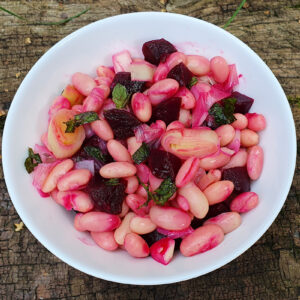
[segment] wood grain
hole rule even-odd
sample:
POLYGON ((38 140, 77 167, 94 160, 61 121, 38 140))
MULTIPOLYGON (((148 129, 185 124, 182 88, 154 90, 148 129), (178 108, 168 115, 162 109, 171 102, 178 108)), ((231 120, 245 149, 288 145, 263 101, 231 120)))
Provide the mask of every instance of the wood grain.
MULTIPOLYGON (((84 274, 68 266, 46 250, 31 234, 26 228, 18 232, 14 232, 14 223, 19 223, 20 219, 13 207, 5 186, 2 169, 0 170, 0 299, 126 299, 288 299, 300 299, 300 240, 299 236, 300 220, 299 198, 300 192, 300 163, 298 155, 295 177, 287 200, 277 219, 263 237, 245 253, 229 264, 209 274, 189 281, 168 285, 143 287, 117 284, 94 278, 84 274)), ((166 11, 190 15, 221 26, 230 18, 240 1, 234 0, 140 0, 136 1, 126 0, 111 1, 107 0, 97 1, 88 0, 80 1, 69 0, 53 1, 27 1, 8 0, 0 1, 0 5, 29 19, 32 23, 44 21, 56 21, 76 14, 86 8, 91 7, 87 13, 63 26, 38 26, 27 24, 18 19, 0 11, 0 109, 8 110, 12 99, 21 81, 40 56, 59 40, 75 30, 93 21, 117 14, 138 11, 166 11)), ((247 44, 267 63, 279 80, 288 96, 293 100, 300 96, 300 0, 254 0, 248 1, 228 30, 247 44)), ((300 107, 295 103, 291 105, 296 124, 298 142, 300 137, 300 107)))

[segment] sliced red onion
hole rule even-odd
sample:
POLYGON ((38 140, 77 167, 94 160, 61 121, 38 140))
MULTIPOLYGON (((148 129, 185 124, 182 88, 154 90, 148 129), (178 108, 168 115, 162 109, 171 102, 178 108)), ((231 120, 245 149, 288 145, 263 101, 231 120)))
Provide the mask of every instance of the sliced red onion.
POLYGON ((94 160, 84 160, 76 162, 74 168, 77 169, 88 169, 92 174, 94 177, 95 169, 95 165, 94 160))
POLYGON ((90 125, 91 124, 85 124, 83 125, 85 132, 86 138, 90 138, 91 137, 95 134, 90 125))
POLYGON ((192 233, 194 230, 190 225, 189 227, 183 230, 179 231, 172 231, 161 228, 157 228, 157 231, 162 234, 172 239, 183 238, 184 238, 188 235, 192 233))
POLYGON ((71 108, 71 105, 68 99, 62 96, 58 96, 54 101, 50 108, 49 107, 48 115, 48 119, 49 123, 50 121, 54 114, 55 114, 60 110, 64 108, 69 109, 71 108))
POLYGON ((239 84, 239 78, 237 73, 236 66, 235 64, 231 64, 233 65, 229 65, 229 74, 224 86, 224 89, 229 91, 232 92, 233 88, 237 85, 239 84))
POLYGON ((43 163, 52 163, 56 161, 58 161, 57 160, 53 154, 49 151, 47 147, 43 145, 35 144, 34 148, 34 152, 40 155, 41 159, 43 163))
POLYGON ((227 145, 227 149, 228 148, 234 151, 234 153, 237 153, 239 151, 241 143, 241 135, 240 130, 236 129, 235 131, 235 135, 231 143, 227 145))
POLYGON ((160 126, 157 122, 155 123, 154 123, 149 126, 145 124, 143 124, 139 126, 134 129, 135 136, 137 140, 137 142, 142 142, 149 143, 154 141, 160 138, 165 131, 165 129, 160 126))

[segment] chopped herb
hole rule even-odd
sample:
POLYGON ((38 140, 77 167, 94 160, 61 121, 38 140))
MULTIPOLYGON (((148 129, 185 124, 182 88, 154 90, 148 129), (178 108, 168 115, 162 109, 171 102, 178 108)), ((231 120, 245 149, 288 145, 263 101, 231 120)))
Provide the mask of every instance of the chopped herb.
POLYGON ((24 164, 26 169, 28 173, 31 173, 34 169, 39 163, 42 163, 42 161, 39 154, 33 152, 32 148, 28 148, 28 156, 25 161, 24 164))
POLYGON ((188 86, 190 88, 196 84, 198 83, 198 81, 197 77, 193 76, 188 86))
POLYGON ((173 195, 176 191, 176 186, 172 179, 170 178, 165 179, 160 185, 158 189, 157 188, 154 192, 150 192, 149 187, 148 187, 137 177, 140 184, 143 186, 147 193, 147 201, 141 206, 147 206, 150 201, 152 200, 158 205, 163 206, 173 195))
POLYGON ((90 123, 94 121, 99 120, 98 114, 97 113, 93 111, 88 111, 90 112, 86 112, 75 115, 74 117, 75 118, 63 123, 67 125, 65 132, 66 133, 73 133, 77 127, 78 127, 84 124, 90 123))
POLYGON ((246 2, 246 0, 242 0, 240 4, 236 10, 231 17, 226 23, 223 27, 225 30, 228 27, 235 18, 236 16, 242 8, 246 2))
POLYGON ((118 178, 112 178, 105 182, 106 186, 107 185, 115 186, 119 184, 120 183, 118 178))
POLYGON ((139 164, 145 161, 148 157, 150 153, 150 149, 148 145, 147 144, 143 142, 141 146, 139 148, 132 156, 133 161, 137 164, 139 164))
POLYGON ((86 146, 83 148, 86 153, 90 156, 94 158, 103 162, 107 161, 105 156, 101 151, 99 148, 92 146, 86 146))
POLYGON ((211 108, 210 107, 209 114, 213 116, 214 118, 215 123, 219 126, 226 124, 230 124, 236 120, 237 119, 233 116, 234 112, 236 100, 235 98, 228 98, 221 101, 223 105, 219 104, 221 103, 215 103, 211 108))
POLYGON ((112 92, 112 99, 118 109, 124 108, 127 104, 130 97, 130 96, 127 91, 125 86, 118 83, 117 83, 114 88, 112 92))

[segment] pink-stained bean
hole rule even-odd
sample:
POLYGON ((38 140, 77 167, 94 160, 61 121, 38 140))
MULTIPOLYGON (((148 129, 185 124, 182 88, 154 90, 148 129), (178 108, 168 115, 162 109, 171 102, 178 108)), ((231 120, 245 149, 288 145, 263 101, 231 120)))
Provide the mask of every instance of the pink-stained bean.
POLYGON ((150 254, 153 259, 160 263, 164 265, 168 265, 172 259, 173 257, 175 246, 175 240, 174 240, 170 238, 163 238, 151 245, 150 250, 150 254))
POLYGON ((156 105, 169 98, 175 95, 179 88, 179 84, 176 80, 168 78, 157 82, 152 85, 149 89, 147 94, 150 100, 152 105, 156 105))
POLYGON ((114 135, 112 130, 109 124, 106 120, 97 120, 91 123, 91 127, 95 134, 99 137, 105 141, 108 141, 114 138, 114 135))
POLYGON ((76 213, 75 217, 74 218, 74 226, 76 230, 81 232, 85 231, 84 227, 82 226, 80 221, 84 214, 82 213, 76 213))
POLYGON ((131 105, 133 112, 138 119, 142 122, 147 122, 150 120, 152 113, 152 106, 149 97, 145 95, 142 93, 135 93, 132 97, 131 101, 131 105))
POLYGON ((205 252, 217 246, 222 242, 224 238, 224 234, 222 229, 218 225, 212 224, 207 224, 209 225, 202 226, 198 228, 192 233, 183 239, 180 246, 180 252, 185 256, 192 256, 201 253, 205 252))
POLYGON ((184 124, 179 121, 174 121, 172 122, 167 126, 166 131, 168 131, 174 129, 180 129, 185 128, 184 124))
POLYGON ((266 126, 266 122, 265 118, 262 114, 252 113, 247 113, 246 116, 248 120, 248 129, 252 130, 256 132, 258 132, 264 130, 266 126))
POLYGON ((97 212, 91 211, 93 212, 88 212, 80 216, 79 223, 79 227, 85 231, 102 232, 111 231, 117 228, 121 223, 119 216, 106 213, 102 212, 97 212))
POLYGON ((259 201, 258 195, 254 192, 244 192, 233 199, 230 205, 230 210, 234 212, 243 213, 250 211, 258 205, 259 201))
POLYGON ((78 190, 86 186, 86 185, 92 177, 92 173, 89 170, 85 169, 78 169, 76 170, 72 170, 67 173, 58 179, 57 186, 58 190, 61 191, 65 191, 78 190))
POLYGON ((127 201, 123 201, 122 205, 122 209, 120 214, 119 215, 120 218, 122 218, 126 216, 129 211, 129 207, 126 202, 127 201))
POLYGON ((260 176, 262 172, 264 159, 264 154, 263 150, 260 146, 256 145, 257 146, 250 147, 248 150, 247 165, 247 169, 249 177, 253 180, 257 180, 260 176))
POLYGON ((228 163, 222 168, 225 169, 238 167, 242 167, 246 166, 247 161, 247 157, 248 155, 246 149, 242 148, 237 152, 237 153, 233 155, 228 163))
POLYGON ((180 87, 176 94, 173 96, 178 97, 182 98, 181 99, 181 108, 186 109, 193 109, 195 105, 196 101, 194 96, 188 88, 184 87, 180 87))
MULTIPOLYGON (((140 195, 141 196, 146 199, 147 197, 147 191, 145 189, 142 185, 139 185, 138 190, 137 188, 136 194, 140 195)), ((147 186, 148 186, 148 184, 144 184, 147 186)))
POLYGON ((97 69, 97 75, 100 77, 106 77, 110 79, 112 81, 114 79, 115 73, 109 68, 105 66, 99 66, 97 69))
POLYGON ((92 78, 88 75, 83 73, 77 72, 78 73, 74 73, 71 80, 74 87, 82 94, 86 96, 88 96, 92 90, 96 87, 96 83, 93 78, 92 78))
POLYGON ((200 167, 199 163, 199 159, 195 157, 190 157, 183 163, 178 172, 176 176, 175 183, 177 187, 182 187, 194 179, 197 172, 200 167))
POLYGON ((112 57, 113 64, 115 73, 122 72, 130 72, 130 66, 132 62, 132 59, 130 54, 128 50, 124 50, 124 51, 114 54, 112 57))
POLYGON ((201 219, 205 217, 209 209, 209 205, 208 200, 205 194, 192 182, 190 182, 178 190, 178 194, 182 196, 188 201, 190 210, 193 215, 198 218, 201 219))
POLYGON ((84 112, 83 107, 83 105, 81 105, 77 104, 77 105, 72 106, 72 110, 77 114, 83 113, 84 112))
POLYGON ((205 195, 208 201, 209 205, 213 205, 221 202, 228 198, 232 192, 234 188, 234 185, 232 181, 226 180, 222 180, 214 183, 208 186, 203 192, 205 195))
POLYGON ((49 109, 48 114, 49 119, 48 117, 49 122, 56 113, 61 109, 71 109, 71 105, 69 100, 66 98, 62 96, 59 96, 54 99, 53 103, 49 109))
POLYGON ((127 162, 132 163, 131 155, 129 153, 126 147, 119 142, 119 141, 112 139, 107 142, 107 149, 109 153, 113 158, 116 162, 127 162))
POLYGON ((214 154, 201 159, 200 159, 199 163, 201 168, 208 170, 220 168, 226 165, 230 160, 230 155, 220 150, 214 154))
POLYGON ((190 226, 191 221, 191 217, 185 212, 179 209, 171 207, 162 207, 154 206, 152 207, 151 207, 149 215, 153 223, 154 223, 159 227, 169 230, 182 230, 190 226))
POLYGON ((196 55, 187 55, 186 64, 187 68, 195 75, 198 76, 202 76, 208 74, 210 70, 210 63, 208 59, 202 56, 196 55))
POLYGON ((142 163, 137 165, 136 164, 137 171, 137 175, 141 181, 141 182, 146 184, 147 182, 148 184, 150 174, 151 172, 149 168, 146 164, 142 163))
POLYGON ((112 82, 112 79, 111 79, 107 77, 96 77, 95 79, 94 77, 95 83, 96 81, 97 86, 103 85, 110 86, 112 82))
POLYGON ((116 242, 120 245, 123 245, 124 243, 125 238, 126 234, 131 233, 130 224, 131 220, 135 217, 135 214, 133 212, 129 212, 124 218, 122 221, 121 225, 115 230, 114 234, 114 238, 116 242))
POLYGON ((136 213, 137 215, 142 217, 148 214, 150 209, 149 207, 151 203, 150 202, 148 206, 142 206, 146 203, 147 199, 138 194, 130 194, 126 196, 126 202, 130 209, 136 213))
POLYGON ((153 223, 149 217, 144 217, 136 216, 130 220, 130 227, 131 231, 140 235, 149 233, 155 230, 157 226, 153 223))
POLYGON ((212 155, 218 151, 219 145, 219 140, 217 135, 214 131, 207 128, 186 128, 182 129, 176 129, 170 130, 164 133, 162 137, 161 144, 165 151, 170 152, 175 155, 182 159, 186 159, 193 156, 200 158, 205 157, 208 155, 212 155))
POLYGON ((232 232, 234 230, 239 227, 242 221, 241 216, 236 212, 226 212, 214 217, 209 219, 205 221, 203 225, 212 224, 214 224, 220 226, 225 234, 232 232))
POLYGON ((110 90, 109 86, 105 85, 101 85, 99 86, 94 88, 83 102, 83 111, 85 112, 89 111, 93 111, 97 112, 102 108, 104 101, 108 96, 110 92, 110 90))
POLYGON ((190 111, 191 110, 181 109, 180 108, 179 117, 178 121, 179 121, 183 124, 184 124, 185 127, 190 127, 192 123, 192 115, 190 111))
POLYGON ((113 251, 117 249, 118 248, 118 244, 116 242, 114 238, 114 233, 111 231, 107 232, 91 232, 91 236, 92 238, 98 246, 105 250, 109 251, 113 251))
POLYGON ((217 128, 215 131, 220 139, 220 146, 222 147, 228 145, 233 139, 235 135, 235 131, 233 127, 231 125, 227 124, 225 125, 223 125, 217 128))
POLYGON ((246 116, 240 113, 235 113, 234 116, 236 119, 232 124, 231 122, 231 126, 236 129, 242 130, 246 128, 247 128, 248 124, 248 120, 246 116))
POLYGON ((127 182, 127 185, 125 191, 128 194, 134 194, 138 188, 139 187, 139 183, 137 177, 135 176, 132 176, 124 178, 127 182))
POLYGON ((222 172, 218 169, 210 169, 207 174, 203 175, 200 179, 197 184, 201 191, 203 191, 210 185, 221 180, 222 172))
POLYGON ((74 166, 74 162, 70 159, 65 159, 67 160, 64 160, 55 166, 50 172, 48 176, 44 182, 42 187, 42 191, 45 193, 48 193, 52 191, 56 188, 58 180, 61 177, 71 170, 74 166))
POLYGON ((179 194, 178 195, 176 199, 176 203, 177 201, 178 208, 182 209, 184 211, 188 211, 190 210, 190 206, 188 200, 183 196, 179 194))
MULTIPOLYGON (((237 153, 239 151, 241 143, 241 132, 238 128, 237 130, 236 128, 235 133, 233 140, 226 146, 227 149, 233 150, 233 154, 237 153)), ((228 151, 227 153, 230 155, 231 155, 228 151)), ((222 149, 226 148, 225 147, 223 148, 222 149)))
POLYGON ((113 162, 103 166, 99 171, 100 175, 105 178, 118 178, 129 177, 135 175, 137 170, 135 166, 133 164, 126 162, 113 162))
POLYGON ((130 154, 131 155, 132 155, 142 146, 142 142, 138 142, 135 136, 131 137, 127 139, 127 144, 128 150, 130 154))
POLYGON ((156 69, 153 77, 153 82, 157 82, 167 78, 167 77, 169 70, 169 69, 166 63, 160 63, 156 69))
POLYGON ((186 62, 187 58, 185 54, 180 52, 174 52, 169 55, 166 61, 166 63, 169 69, 170 70, 177 65, 181 63, 186 64, 186 62))
POLYGON ((196 174, 194 179, 194 183, 198 185, 199 182, 201 178, 205 175, 206 175, 206 171, 204 169, 200 168, 199 168, 196 174))
POLYGON ((152 191, 154 191, 159 188, 159 187, 163 181, 163 179, 161 179, 155 176, 150 172, 149 177, 149 182, 151 190, 152 191))
POLYGON ((245 130, 241 130, 241 146, 244 147, 249 147, 257 145, 259 142, 259 136, 255 131, 248 129, 243 129, 245 130))
POLYGON ((149 256, 150 251, 149 248, 148 244, 146 242, 142 237, 135 233, 128 233, 125 238, 124 245, 125 248, 128 253, 132 256, 138 258, 143 258, 149 256))
POLYGON ((131 63, 130 68, 131 76, 131 80, 144 81, 152 82, 153 80, 153 78, 156 68, 157 67, 143 60, 138 60, 140 61, 135 61, 131 63))
POLYGON ((84 192, 80 191, 58 191, 56 195, 56 202, 63 206, 68 210, 74 209, 75 210, 79 212, 85 213, 91 211, 94 207, 94 203, 88 194, 84 192))
POLYGON ((229 73, 229 67, 226 61, 223 57, 219 56, 214 56, 210 61, 210 68, 212 72, 214 78, 216 82, 221 83, 225 82, 228 77, 229 73))

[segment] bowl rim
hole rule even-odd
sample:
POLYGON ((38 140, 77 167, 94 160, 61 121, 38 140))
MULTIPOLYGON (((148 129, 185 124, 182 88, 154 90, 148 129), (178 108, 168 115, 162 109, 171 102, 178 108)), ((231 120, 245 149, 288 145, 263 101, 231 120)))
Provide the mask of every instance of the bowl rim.
POLYGON ((296 166, 296 134, 295 125, 291 109, 289 105, 285 94, 280 84, 274 74, 266 64, 252 49, 239 39, 227 31, 220 27, 211 23, 192 17, 176 13, 154 12, 135 12, 126 14, 111 16, 88 24, 74 31, 56 43, 40 57, 26 75, 19 87, 11 103, 7 116, 3 132, 2 147, 2 158, 4 177, 9 195, 18 214, 26 226, 36 239, 49 251, 58 258, 72 267, 86 274, 102 279, 124 284, 147 285, 156 285, 173 283, 183 281, 197 277, 218 269, 227 264, 242 254, 257 242, 268 229, 277 217, 287 198, 293 180, 294 172, 291 172, 287 181, 291 185, 287 184, 283 193, 285 197, 269 221, 260 226, 258 230, 257 235, 235 251, 234 251, 220 262, 204 269, 200 269, 185 275, 175 275, 153 280, 143 279, 138 278, 133 282, 131 278, 129 280, 124 276, 115 276, 106 271, 99 271, 99 275, 94 274, 87 268, 79 262, 68 258, 69 257, 59 250, 40 233, 39 229, 32 225, 29 216, 23 215, 21 209, 18 204, 18 201, 14 201, 17 197, 14 190, 14 183, 9 177, 9 163, 6 158, 9 151, 5 141, 8 139, 10 125, 13 121, 13 112, 18 103, 17 99, 21 96, 21 92, 29 78, 31 73, 35 72, 45 58, 57 49, 82 32, 96 26, 100 23, 110 22, 111 20, 118 19, 128 18, 128 16, 141 15, 169 15, 173 17, 185 19, 189 21, 194 20, 212 27, 216 30, 222 31, 222 34, 239 43, 242 48, 251 53, 269 70, 274 81, 278 83, 280 93, 280 97, 285 98, 287 103, 287 110, 290 115, 292 136, 294 136, 291 163, 294 171, 296 166))

